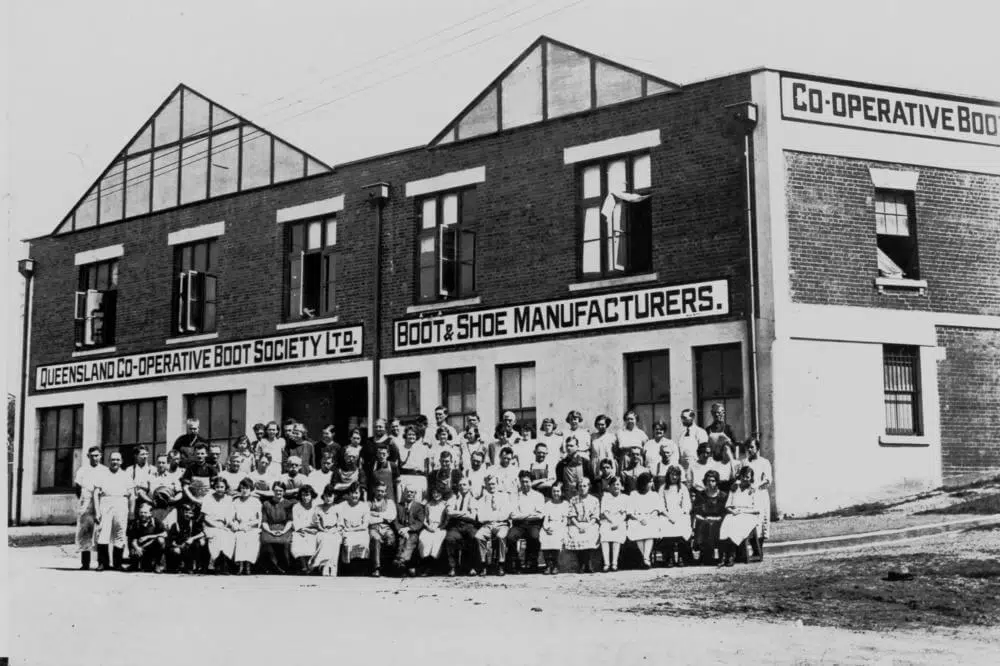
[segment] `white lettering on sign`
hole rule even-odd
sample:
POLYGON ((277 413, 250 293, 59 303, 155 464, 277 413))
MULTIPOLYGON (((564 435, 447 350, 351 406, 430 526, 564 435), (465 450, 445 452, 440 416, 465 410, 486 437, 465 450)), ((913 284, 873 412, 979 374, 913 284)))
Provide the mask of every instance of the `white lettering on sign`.
POLYGON ((173 350, 169 350, 71 363, 42 366, 36 369, 36 390, 69 389, 107 383, 160 379, 184 375, 219 371, 247 369, 271 365, 322 361, 356 356, 362 353, 363 330, 361 326, 356 326, 256 339, 223 343, 173 350))
POLYGON ((729 314, 728 284, 726 279, 700 283, 652 288, 638 291, 623 292, 430 317, 401 320, 395 323, 394 347, 397 352, 487 342, 494 342, 593 330, 662 323, 676 320, 729 314))
POLYGON ((941 96, 911 94, 861 86, 783 76, 781 80, 782 114, 783 118, 862 129, 1000 146, 1000 103, 975 102, 941 96))

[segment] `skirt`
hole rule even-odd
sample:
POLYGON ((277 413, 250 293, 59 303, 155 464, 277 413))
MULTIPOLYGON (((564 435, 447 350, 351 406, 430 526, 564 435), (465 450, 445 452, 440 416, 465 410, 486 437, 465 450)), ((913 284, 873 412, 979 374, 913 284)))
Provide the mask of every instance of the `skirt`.
POLYGON ((424 529, 419 533, 418 540, 418 551, 420 557, 432 557, 437 558, 440 554, 447 532, 447 530, 439 529, 433 532, 424 529))
POLYGON ((739 544, 751 534, 758 526, 760 522, 760 516, 755 514, 736 514, 734 515, 728 515, 723 519, 719 535, 719 541, 731 540, 735 544, 739 544))
POLYGON ((290 544, 290 551, 293 558, 307 557, 311 558, 316 554, 318 546, 317 534, 308 532, 293 532, 290 544))
POLYGON ((344 546, 343 559, 345 563, 355 559, 367 559, 369 555, 370 538, 368 529, 349 531, 345 533, 343 542, 344 546))
POLYGON ((260 546, 260 529, 250 529, 252 530, 237 532, 233 534, 234 540, 233 559, 237 562, 244 562, 255 563, 258 558, 260 546))
POLYGON ((601 543, 616 543, 620 544, 625 542, 627 537, 626 533, 627 529, 626 525, 622 523, 618 525, 618 529, 612 529, 612 524, 602 521, 600 525, 599 536, 601 543))
POLYGON ((692 536, 691 520, 689 514, 681 514, 673 517, 674 523, 666 518, 662 519, 662 525, 661 536, 665 538, 678 538, 686 540, 692 536))
POLYGON ((215 560, 220 554, 232 558, 234 553, 235 543, 234 533, 227 528, 205 527, 204 532, 206 537, 207 545, 211 559, 215 560))
POLYGON ((632 541, 636 541, 659 538, 663 536, 668 521, 661 516, 647 517, 645 526, 639 520, 633 519, 628 520, 626 532, 628 540, 632 541))
POLYGON ((544 528, 540 530, 539 534, 540 548, 543 550, 561 550, 565 542, 567 530, 566 525, 551 525, 552 532, 550 533, 544 528))
POLYGON ((317 568, 328 565, 336 567, 343 542, 342 534, 337 530, 325 531, 316 535, 317 546, 316 551, 310 563, 310 568, 317 568))
POLYGON ((597 548, 600 535, 600 531, 598 525, 593 523, 588 523, 583 526, 583 532, 581 533, 580 526, 568 525, 566 529, 566 534, 564 542, 564 547, 568 550, 587 550, 597 548))

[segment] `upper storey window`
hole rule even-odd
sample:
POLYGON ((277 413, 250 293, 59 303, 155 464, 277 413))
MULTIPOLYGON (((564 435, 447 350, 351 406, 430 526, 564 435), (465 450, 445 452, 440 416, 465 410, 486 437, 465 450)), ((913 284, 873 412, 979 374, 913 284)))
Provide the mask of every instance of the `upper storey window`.
POLYGON ((472 188, 458 191, 442 192, 417 200, 419 226, 417 243, 418 287, 419 301, 423 302, 468 297, 475 294, 476 233, 467 227, 473 225, 478 206, 476 189, 472 188))
POLYGON ((337 219, 331 218, 288 224, 289 251, 287 262, 287 320, 293 321, 334 315, 336 301, 337 219))
POLYGON ((599 278, 631 274, 650 270, 652 233, 651 162, 649 153, 615 157, 585 165, 580 170, 581 211, 582 215, 580 237, 580 273, 583 278, 599 278))
POLYGON ((79 266, 77 290, 75 296, 75 346, 79 349, 99 348, 113 345, 115 341, 115 329, 118 281, 118 259, 112 259, 79 266))
POLYGON ((181 335, 208 333, 216 331, 216 314, 218 241, 214 238, 175 247, 174 263, 175 267, 175 331, 181 335))
POLYGON ((913 192, 876 189, 874 199, 878 254, 878 269, 880 277, 919 280, 919 266, 917 250, 916 222, 914 212, 914 199, 913 192))

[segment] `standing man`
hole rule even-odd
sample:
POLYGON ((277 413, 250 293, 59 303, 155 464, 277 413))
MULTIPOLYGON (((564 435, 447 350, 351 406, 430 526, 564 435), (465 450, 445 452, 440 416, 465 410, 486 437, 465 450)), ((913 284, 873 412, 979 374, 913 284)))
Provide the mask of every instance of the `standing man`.
POLYGON ((486 575, 486 564, 490 550, 492 541, 496 540, 497 550, 497 575, 501 576, 505 575, 505 565, 507 550, 507 544, 506 539, 511 522, 512 506, 510 495, 499 489, 496 476, 491 474, 486 476, 484 492, 478 503, 477 516, 480 526, 476 534, 476 539, 478 543, 480 561, 484 565, 479 575, 486 575))
POLYGON ((532 473, 525 470, 520 472, 518 479, 519 487, 514 499, 511 515, 511 525, 506 538, 508 552, 514 553, 511 559, 511 572, 517 572, 520 568, 517 553, 518 540, 522 539, 526 540, 525 562, 525 571, 531 573, 536 572, 540 547, 539 536, 542 524, 545 499, 542 494, 532 488, 532 473))
POLYGON ((708 433, 695 423, 695 413, 693 409, 687 408, 682 411, 680 416, 681 422, 680 432, 676 439, 679 452, 679 462, 685 472, 690 469, 690 465, 697 459, 697 451, 700 445, 708 442, 708 433))
POLYGON ((146 446, 141 444, 135 448, 134 464, 124 470, 133 480, 137 495, 141 493, 147 496, 152 492, 151 484, 155 471, 154 466, 149 463, 149 451, 146 446))
POLYGON ((434 415, 436 423, 435 432, 439 428, 445 428, 448 432, 448 441, 453 444, 458 444, 458 434, 456 429, 447 423, 448 410, 445 406, 440 405, 434 409, 434 415))
POLYGON ((708 435, 717 434, 723 434, 730 439, 734 443, 738 441, 732 428, 726 421, 726 413, 725 406, 721 403, 716 402, 711 405, 711 413, 713 420, 706 428, 708 435))
POLYGON ((89 569, 91 561, 91 551, 95 549, 96 541, 95 527, 97 522, 97 517, 95 501, 95 488, 100 484, 101 476, 107 472, 108 468, 101 463, 101 453, 99 447, 93 446, 88 449, 87 462, 77 470, 74 480, 74 491, 78 499, 76 542, 81 558, 81 570, 89 569))
POLYGON ((135 498, 134 487, 131 477, 121 469, 122 457, 118 451, 110 455, 107 472, 101 475, 95 490, 95 507, 99 528, 97 541, 98 563, 97 570, 102 571, 111 566, 118 571, 122 569, 124 550, 127 545, 126 533, 129 517, 134 510, 135 498), (113 547, 113 558, 110 564, 108 554, 109 546, 113 547))
POLYGON ((200 443, 207 445, 208 441, 199 435, 200 423, 198 418, 189 417, 186 421, 186 433, 177 438, 172 446, 172 450, 180 452, 181 456, 180 466, 185 467, 194 460, 195 454, 194 455, 195 447, 200 443))
POLYGON ((578 443, 575 436, 571 435, 565 439, 564 444, 566 455, 556 466, 556 481, 563 483, 565 496, 572 497, 578 494, 578 489, 582 479, 592 480, 593 476, 589 459, 585 460, 578 452, 578 443))

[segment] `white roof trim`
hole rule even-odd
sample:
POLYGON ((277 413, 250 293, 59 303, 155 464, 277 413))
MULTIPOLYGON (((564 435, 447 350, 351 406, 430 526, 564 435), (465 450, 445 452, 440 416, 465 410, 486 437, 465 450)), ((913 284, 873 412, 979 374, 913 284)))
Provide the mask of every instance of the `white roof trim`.
POLYGON ((176 245, 189 243, 201 240, 220 236, 225 233, 225 221, 221 221, 180 230, 169 233, 167 239, 168 245, 176 245))
POLYGON ((659 129, 648 131, 570 147, 564 149, 564 164, 568 165, 591 160, 645 149, 661 145, 661 133, 659 129))
POLYGON ((117 245, 109 246, 76 253, 74 256, 74 264, 79 266, 124 256, 124 247, 121 243, 117 245))
POLYGON ((331 198, 314 201, 290 207, 283 208, 276 211, 276 222, 281 223, 325 215, 333 214, 343 210, 345 205, 345 195, 342 194, 331 198))
POLYGON ((406 197, 419 196, 425 194, 453 189, 485 182, 486 178, 486 169, 484 165, 460 171, 452 172, 425 179, 407 182, 405 186, 406 197))
POLYGON ((916 189, 919 172, 913 171, 892 170, 873 168, 870 167, 869 170, 872 181, 875 187, 881 189, 886 189, 910 191, 915 191, 916 189))

